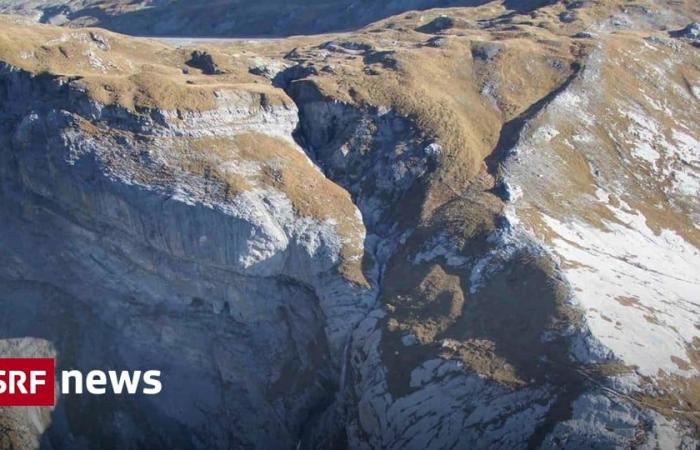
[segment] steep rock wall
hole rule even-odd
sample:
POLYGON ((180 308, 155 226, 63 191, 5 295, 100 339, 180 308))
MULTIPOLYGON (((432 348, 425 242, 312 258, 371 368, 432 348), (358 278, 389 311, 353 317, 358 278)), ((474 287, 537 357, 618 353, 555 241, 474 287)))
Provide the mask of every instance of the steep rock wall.
POLYGON ((58 78, 31 75, 5 65, 2 72, 2 244, 2 300, 11 314, 5 315, 4 338, 38 340, 26 346, 36 354, 49 356, 43 342, 50 342, 60 368, 154 368, 162 370, 164 389, 157 402, 145 397, 99 399, 76 396, 60 400, 50 417, 41 415, 38 427, 12 439, 23 446, 40 439, 52 448, 92 448, 97 442, 120 449, 120 443, 158 448, 204 448, 238 446, 285 448, 293 446, 309 411, 328 401, 337 382, 340 357, 349 333, 374 300, 368 289, 346 280, 337 270, 344 239, 332 222, 299 215, 284 192, 260 186, 221 202, 215 182, 174 167, 173 151, 159 140, 264 130, 289 142, 297 121, 295 109, 260 106, 258 97, 239 92, 222 96, 222 110, 177 118, 167 111, 146 111, 140 114, 95 103, 58 78))

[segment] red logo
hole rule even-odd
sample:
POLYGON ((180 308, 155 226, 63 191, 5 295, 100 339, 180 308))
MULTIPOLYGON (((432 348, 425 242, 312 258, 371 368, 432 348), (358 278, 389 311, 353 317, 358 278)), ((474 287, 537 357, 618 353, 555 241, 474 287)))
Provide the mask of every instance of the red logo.
POLYGON ((55 366, 54 358, 0 358, 0 406, 53 406, 55 399, 55 384, 54 380, 55 366))

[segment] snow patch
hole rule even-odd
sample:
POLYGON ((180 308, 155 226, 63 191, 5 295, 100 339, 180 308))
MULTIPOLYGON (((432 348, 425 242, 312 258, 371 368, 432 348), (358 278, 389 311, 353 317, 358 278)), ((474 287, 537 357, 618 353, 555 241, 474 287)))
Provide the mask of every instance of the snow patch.
POLYGON ((430 262, 442 256, 445 260, 447 265, 453 267, 460 267, 465 265, 469 262, 469 258, 459 255, 459 249, 454 241, 452 241, 447 233, 440 233, 430 239, 419 253, 414 256, 412 263, 417 265, 426 262, 430 262))
POLYGON ((664 230, 657 235, 649 228, 643 215, 606 205, 620 222, 606 221, 604 230, 578 220, 565 223, 544 214, 543 219, 549 228, 559 236, 553 240, 553 251, 566 262, 563 270, 572 288, 574 298, 585 311, 588 325, 595 336, 619 358, 627 364, 638 366, 639 373, 654 377, 660 371, 687 376, 696 374, 696 370, 679 367, 671 358, 687 361, 686 349, 694 337, 700 334, 694 323, 700 322, 700 282, 696 271, 700 264, 700 252, 672 230, 664 230))
POLYGON ((661 154, 657 151, 656 146, 659 145, 664 148, 671 146, 663 136, 660 125, 650 117, 642 114, 637 111, 630 110, 628 111, 623 111, 623 115, 631 121, 630 125, 628 129, 628 136, 631 140, 632 148, 632 155, 647 162, 655 167, 657 161, 661 158, 661 154))

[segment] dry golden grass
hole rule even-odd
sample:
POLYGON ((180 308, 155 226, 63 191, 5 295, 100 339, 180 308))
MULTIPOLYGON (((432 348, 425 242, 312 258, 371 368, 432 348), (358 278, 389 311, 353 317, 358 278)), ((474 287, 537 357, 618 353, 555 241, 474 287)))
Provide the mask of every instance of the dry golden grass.
MULTIPOLYGON (((601 56, 600 76, 595 80, 595 92, 586 95, 590 102, 586 112, 594 118, 595 125, 587 129, 596 149, 579 148, 571 138, 582 131, 574 125, 582 123, 574 112, 571 117, 546 116, 532 124, 534 129, 545 124, 555 127, 560 134, 546 144, 548 153, 556 156, 557 178, 547 178, 546 188, 534 189, 545 183, 534 183, 522 201, 517 216, 544 241, 550 244, 557 236, 542 222, 542 213, 560 218, 575 217, 602 229, 611 221, 625 226, 605 204, 594 200, 596 188, 616 190, 619 194, 610 196, 609 206, 644 215, 647 226, 657 233, 666 230, 674 231, 690 244, 700 247, 700 231, 693 225, 693 212, 697 212, 697 203, 689 205, 674 200, 674 194, 669 191, 671 184, 659 170, 633 156, 637 138, 643 135, 637 124, 622 112, 636 107, 643 119, 655 122, 662 138, 655 137, 650 143, 661 155, 672 153, 663 141, 673 144, 673 129, 681 129, 679 123, 694 124, 694 108, 686 103, 692 92, 685 87, 700 84, 700 65, 694 53, 676 50, 672 45, 647 45, 643 40, 649 33, 624 31, 599 39, 601 56), (661 111, 650 105, 653 99, 665 106, 661 111), (598 172, 594 180, 590 161, 595 162, 598 172), (663 74, 660 80, 656 78, 657 73, 663 74), (654 66, 664 68, 657 72, 654 66), (679 91, 678 86, 688 91, 679 91)), ((660 372, 657 376, 646 379, 639 392, 630 399, 640 406, 653 409, 664 415, 692 424, 697 428, 700 423, 700 378, 696 376, 687 377, 660 372)), ((673 362, 682 370, 698 370, 700 342, 696 337, 687 352, 687 358, 673 358, 673 362)), ((653 324, 660 323, 653 308, 645 307, 636 298, 618 297, 616 301, 626 306, 643 310, 645 320, 653 324)), ((684 129, 688 133, 697 135, 697 130, 684 129)), ((664 163, 664 155, 659 162, 664 163)))
POLYGON ((130 110, 141 108, 156 108, 191 111, 208 110, 216 107, 215 90, 248 90, 266 94, 270 104, 288 101, 284 93, 260 82, 260 78, 249 74, 247 60, 240 60, 204 45, 199 47, 209 52, 224 74, 218 75, 204 75, 202 71, 185 65, 191 56, 192 49, 175 49, 157 41, 124 36, 99 29, 69 29, 31 23, 27 19, 0 15, 0 60, 21 69, 35 74, 44 73, 69 79, 95 100, 108 105, 119 105, 130 110))

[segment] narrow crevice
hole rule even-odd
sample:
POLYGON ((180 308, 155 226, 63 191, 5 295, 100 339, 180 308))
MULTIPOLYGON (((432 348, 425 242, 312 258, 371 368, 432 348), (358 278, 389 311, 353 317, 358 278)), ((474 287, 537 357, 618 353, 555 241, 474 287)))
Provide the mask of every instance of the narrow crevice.
MULTIPOLYGON (((349 333, 340 364, 340 370, 332 397, 312 410, 303 422, 302 431, 296 448, 347 448, 347 439, 345 427, 345 419, 337 406, 342 406, 344 396, 350 386, 347 380, 349 375, 350 353, 353 333, 366 317, 372 312, 371 308, 349 333), (322 429, 323 433, 318 432, 322 429)), ((272 83, 284 91, 296 105, 298 113, 298 125, 293 134, 295 141, 304 151, 309 158, 327 178, 349 192, 353 202, 360 212, 368 237, 373 235, 383 238, 367 219, 366 211, 362 211, 360 200, 362 193, 353 191, 352 187, 347 185, 347 180, 340 179, 327 167, 311 144, 312 140, 306 135, 305 128, 310 121, 306 114, 304 103, 309 99, 300 99, 295 90, 291 88, 293 82, 308 77, 310 73, 303 64, 298 64, 276 75, 272 83)), ((365 272, 378 297, 382 280, 383 268, 379 267, 370 274, 365 272)), ((376 243, 366 238, 363 251, 377 264, 382 264, 377 254, 376 243)), ((326 127, 326 123, 316 123, 315 126, 326 127)), ((334 132, 329 141, 336 137, 334 132)))
POLYGON ((501 173, 503 165, 520 140, 522 132, 526 125, 552 102, 556 98, 569 87, 582 71, 584 67, 578 62, 571 63, 571 73, 563 83, 536 102, 529 106, 526 110, 516 117, 504 124, 500 130, 498 142, 491 153, 485 160, 486 166, 488 171, 497 181, 496 186, 492 189, 492 193, 505 201, 510 200, 508 192, 502 179, 501 173))
MULTIPOLYGON (((294 134, 295 140, 305 151, 309 157, 322 171, 329 179, 343 187, 351 193, 354 202, 362 212, 363 219, 368 235, 373 233, 381 235, 366 218, 366 211, 361 210, 362 195, 367 195, 361 190, 353 189, 348 179, 340 178, 325 166, 316 150, 311 145, 312 137, 306 135, 309 127, 327 127, 331 130, 328 136, 324 136, 329 142, 333 142, 338 131, 327 123, 319 123, 306 116, 306 103, 332 101, 313 96, 308 99, 308 92, 300 93, 299 86, 293 86, 300 80, 306 78, 309 74, 301 63, 283 72, 276 77, 275 85, 284 90, 297 106, 299 117, 299 124, 294 134)), ((562 84, 529 107, 522 114, 505 124, 501 130, 498 142, 492 153, 485 161, 489 172, 495 179, 499 180, 501 165, 506 160, 512 149, 517 144, 521 134, 527 123, 545 108, 553 100, 568 87, 581 71, 581 66, 577 63, 573 63, 571 67, 571 73, 562 84)), ((381 286, 383 269, 375 271, 375 279, 371 281, 378 287, 381 286)), ((502 199, 506 200, 504 188, 497 185, 494 189, 502 192, 497 192, 502 199)), ((366 245, 364 251, 372 253, 376 251, 374 247, 366 245)), ((339 379, 338 387, 344 386, 343 380, 339 379)), ((335 424, 337 429, 343 429, 343 424, 335 424)), ((380 238, 392 239, 392 235, 386 236, 380 238)), ((308 417, 311 422, 320 419, 308 417)), ((377 254, 372 255, 377 261, 377 254)), ((344 369, 339 376, 343 377, 344 369)), ((342 421, 341 417, 334 418, 342 421)), ((344 394, 339 391, 338 395, 344 394)), ((312 423, 309 427, 316 425, 312 423)))

